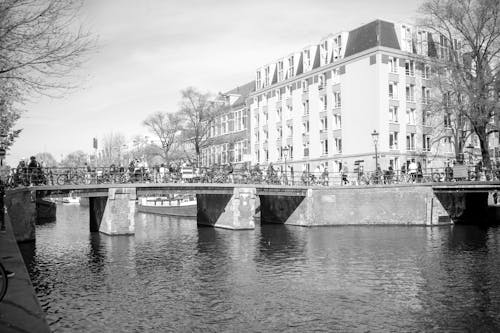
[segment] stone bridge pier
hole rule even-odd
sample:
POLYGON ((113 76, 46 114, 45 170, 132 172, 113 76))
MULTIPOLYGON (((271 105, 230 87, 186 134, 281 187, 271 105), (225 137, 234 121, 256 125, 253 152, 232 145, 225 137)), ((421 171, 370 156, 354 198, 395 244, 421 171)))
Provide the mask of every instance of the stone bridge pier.
POLYGON ((135 216, 136 206, 135 202, 137 197, 136 188, 108 188, 108 197, 89 197, 89 204, 90 232, 100 232, 109 235, 131 235, 135 234, 135 216))
POLYGON ((246 188, 238 187, 233 189, 233 194, 197 194, 197 224, 202 225, 236 230, 255 229, 254 217, 256 206, 256 189, 250 187, 246 188))

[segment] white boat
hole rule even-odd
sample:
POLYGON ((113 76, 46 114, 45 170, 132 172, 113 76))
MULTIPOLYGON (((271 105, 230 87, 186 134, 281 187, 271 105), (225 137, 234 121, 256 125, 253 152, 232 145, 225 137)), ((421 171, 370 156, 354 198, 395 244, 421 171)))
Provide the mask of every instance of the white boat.
POLYGON ((164 215, 191 217, 196 217, 197 213, 197 205, 196 196, 190 195, 176 195, 168 197, 148 197, 140 198, 138 204, 138 212, 149 213, 164 215))
POLYGON ((66 204, 80 204, 80 197, 70 196, 66 197, 63 197, 61 201, 66 204))

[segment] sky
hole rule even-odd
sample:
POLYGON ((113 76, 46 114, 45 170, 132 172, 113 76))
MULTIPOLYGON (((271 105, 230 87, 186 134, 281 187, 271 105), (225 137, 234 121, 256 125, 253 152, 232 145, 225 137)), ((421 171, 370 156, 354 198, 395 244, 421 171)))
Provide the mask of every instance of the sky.
POLYGON ((24 130, 11 149, 7 158, 7 163, 16 164, 21 159, 40 152, 49 152, 58 160, 77 149, 92 153, 92 137, 101 139, 111 133, 122 133, 130 140, 137 135, 153 137, 141 123, 145 118, 156 111, 173 112, 178 110, 181 90, 193 86, 203 92, 224 92, 254 80, 255 69, 311 44, 319 42, 321 38, 331 33, 351 30, 376 19, 412 23, 416 18, 420 1, 410 0, 253 0, 249 1, 233 0, 87 0, 79 16, 81 23, 98 37, 98 45, 85 64, 74 74, 78 89, 58 98, 40 97, 32 98, 22 106, 25 112, 17 127, 24 130))

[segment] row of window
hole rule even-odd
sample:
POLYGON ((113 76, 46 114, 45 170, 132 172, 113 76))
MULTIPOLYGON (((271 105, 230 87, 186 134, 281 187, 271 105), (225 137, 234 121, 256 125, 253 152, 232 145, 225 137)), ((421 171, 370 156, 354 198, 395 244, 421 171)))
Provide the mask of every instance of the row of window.
POLYGON ((201 158, 202 156, 202 164, 206 166, 210 166, 216 164, 220 165, 221 164, 235 163, 242 162, 245 154, 248 154, 248 140, 244 140, 233 143, 226 143, 218 145, 214 145, 202 150, 201 158))
MULTIPOLYGON (((405 68, 404 72, 406 76, 415 77, 416 69, 415 71, 416 66, 416 62, 413 60, 405 60, 405 68)), ((399 58, 390 56, 388 60, 389 71, 396 74, 399 73, 399 58)), ((421 70, 421 77, 424 79, 431 79, 431 66, 427 64, 424 64, 421 70)))
MULTIPOLYGON (((338 35, 330 41, 328 39, 320 43, 320 65, 322 66, 331 63, 330 59, 336 61, 341 58, 342 50, 342 36, 338 35)), ((279 82, 283 81, 287 78, 291 78, 295 76, 296 70, 296 55, 291 55, 286 60, 280 60, 276 63, 277 81, 279 82), (287 65, 285 70, 285 64, 287 65)), ((271 66, 266 66, 263 71, 263 78, 261 69, 256 71, 256 88, 258 89, 266 87, 270 85, 272 79, 271 66)), ((313 65, 313 60, 311 54, 311 49, 306 49, 301 52, 302 59, 302 65, 305 71, 311 70, 313 65)))
MULTIPOLYGON (((389 82, 388 87, 388 93, 389 99, 394 100, 398 100, 398 82, 389 82)), ((407 84, 405 88, 405 96, 407 102, 415 102, 415 85, 411 84, 407 84)), ((421 104, 429 104, 431 101, 431 93, 430 88, 426 87, 421 87, 421 104)))
MULTIPOLYGON (((389 133, 389 149, 394 150, 399 150, 398 140, 399 132, 394 131, 389 133)), ((416 134, 414 133, 409 133, 406 137, 406 150, 408 151, 412 151, 416 150, 415 142, 416 134)), ((428 135, 424 134, 423 136, 422 134, 422 150, 425 151, 430 151, 431 145, 431 137, 428 135)))
MULTIPOLYGON (((411 125, 416 125, 416 109, 412 108, 406 110, 406 124, 411 125)), ((398 112, 399 108, 396 106, 390 106, 389 109, 389 121, 394 123, 398 123, 399 121, 399 116, 398 112)), ((430 111, 428 110, 422 110, 421 117, 422 115, 422 125, 430 126, 429 119, 430 121, 430 111)))
POLYGON ((248 119, 248 114, 247 110, 241 109, 243 110, 234 111, 226 114, 220 117, 210 126, 209 133, 209 137, 215 137, 227 134, 241 131, 247 129, 248 124, 247 117, 248 119))

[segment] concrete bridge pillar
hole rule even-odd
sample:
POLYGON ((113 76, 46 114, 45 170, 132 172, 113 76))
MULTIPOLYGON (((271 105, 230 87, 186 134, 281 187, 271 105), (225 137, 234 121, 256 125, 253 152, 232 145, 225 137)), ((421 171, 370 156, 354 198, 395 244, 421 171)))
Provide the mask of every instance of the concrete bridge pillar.
MULTIPOLYGON (((135 234, 135 221, 134 217, 136 209, 135 200, 136 202, 136 188, 109 188, 108 193, 107 203, 104 203, 105 207, 99 227, 99 232, 109 235, 131 235, 135 234)), ((93 200, 93 204, 89 204, 89 208, 94 216, 91 219, 91 229, 93 224, 96 226, 103 205, 102 201, 93 200)))
POLYGON ((197 194, 197 224, 202 225, 237 230, 251 229, 255 228, 254 216, 256 204, 256 188, 234 188, 232 194, 197 194))

